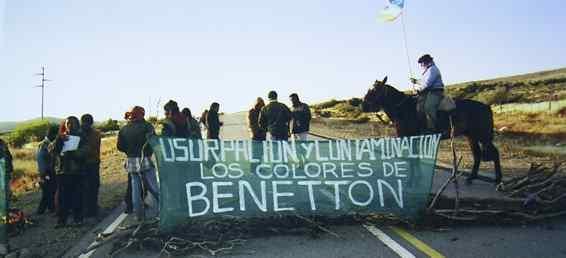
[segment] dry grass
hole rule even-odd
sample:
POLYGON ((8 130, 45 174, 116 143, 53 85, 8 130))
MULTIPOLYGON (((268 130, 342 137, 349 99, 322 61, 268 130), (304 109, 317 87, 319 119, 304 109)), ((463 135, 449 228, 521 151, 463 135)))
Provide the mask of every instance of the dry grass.
POLYGON ((126 190, 127 182, 127 175, 123 167, 125 155, 117 151, 116 146, 117 137, 103 138, 103 143, 101 149, 101 186, 99 199, 99 203, 101 207, 110 209, 117 206, 123 199, 126 190))
POLYGON ((37 166, 35 158, 35 148, 22 148, 20 149, 15 149, 11 151, 13 158, 14 171, 12 177, 12 181, 10 185, 11 189, 13 193, 16 197, 26 193, 33 190, 37 188, 38 178, 37 166))
POLYGON ((496 128, 501 131, 517 134, 530 135, 531 137, 546 138, 554 138, 566 142, 566 116, 562 116, 561 114, 554 113, 554 114, 545 112, 537 113, 511 112, 507 113, 494 113, 494 119, 496 128))

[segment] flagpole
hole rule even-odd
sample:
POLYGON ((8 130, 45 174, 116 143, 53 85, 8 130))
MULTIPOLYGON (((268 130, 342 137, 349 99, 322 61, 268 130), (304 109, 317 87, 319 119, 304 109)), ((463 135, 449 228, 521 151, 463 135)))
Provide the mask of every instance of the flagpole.
POLYGON ((409 73, 410 76, 413 76, 411 65, 411 62, 408 48, 407 37, 406 28, 404 20, 404 15, 406 8, 401 15, 401 19, 403 32, 403 39, 407 61, 409 73))
MULTIPOLYGON (((412 62, 411 61, 409 52, 408 47, 407 35, 406 31, 406 27, 404 19, 407 10, 407 6, 404 2, 404 7, 402 12, 401 15, 401 19, 403 34, 403 39, 408 68, 410 78, 413 78, 413 74, 411 66, 412 62)), ((416 88, 415 83, 411 82, 411 85, 414 91, 416 88)))
MULTIPOLYGON (((387 0, 388 5, 384 9, 381 14, 381 18, 383 21, 390 22, 396 20, 400 15, 401 17, 403 40, 404 48, 407 61, 408 70, 410 78, 413 78, 413 72, 411 66, 411 60, 410 56, 409 51, 407 36, 405 20, 404 16, 405 16, 407 9, 406 2, 402 0, 400 1, 387 0)), ((415 89, 415 84, 411 82, 413 89, 415 89)))

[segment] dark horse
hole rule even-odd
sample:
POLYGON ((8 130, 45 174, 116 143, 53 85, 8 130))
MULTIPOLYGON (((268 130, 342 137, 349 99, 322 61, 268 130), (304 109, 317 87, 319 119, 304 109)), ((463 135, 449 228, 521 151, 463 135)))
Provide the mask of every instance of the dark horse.
MULTIPOLYGON (((448 114, 445 112, 439 112, 439 120, 444 135, 448 135, 450 128, 448 117, 451 115, 454 127, 454 136, 464 135, 468 140, 473 154, 474 162, 471 175, 467 179, 469 184, 478 177, 477 174, 479 169, 480 161, 493 161, 496 175, 495 183, 499 184, 502 178, 501 171, 499 153, 493 142, 493 121, 492 112, 490 106, 484 104, 476 101, 464 99, 455 99, 457 109, 448 114)), ((387 76, 382 81, 376 80, 372 88, 368 91, 364 98, 362 106, 364 112, 375 112, 383 110, 394 124, 399 137, 425 134, 426 122, 417 113, 417 102, 414 96, 407 95, 391 86, 386 84, 387 76)))

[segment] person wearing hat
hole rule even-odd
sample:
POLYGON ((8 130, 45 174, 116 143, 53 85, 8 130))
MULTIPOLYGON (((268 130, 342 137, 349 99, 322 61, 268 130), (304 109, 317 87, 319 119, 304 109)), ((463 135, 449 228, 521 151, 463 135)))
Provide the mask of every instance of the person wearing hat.
POLYGON ((138 220, 143 220, 147 214, 144 208, 144 190, 151 194, 154 200, 154 204, 153 211, 158 211, 159 196, 159 192, 155 170, 155 167, 151 159, 153 153, 151 148, 146 144, 149 137, 154 134, 154 129, 152 125, 144 119, 145 112, 142 107, 136 106, 126 113, 125 118, 128 121, 126 125, 119 130, 117 145, 118 150, 126 154, 127 158, 125 167, 131 181, 131 197, 133 209, 138 220))
POLYGON ((269 103, 261 110, 259 118, 259 124, 262 129, 270 133, 271 137, 271 140, 280 140, 287 141, 289 137, 289 124, 292 117, 290 109, 284 104, 277 101, 277 93, 274 91, 270 91, 268 94, 269 103))
POLYGON ((423 114, 426 120, 427 129, 433 132, 437 131, 437 112, 440 102, 444 96, 444 85, 441 74, 433 59, 429 54, 425 54, 418 59, 418 63, 423 71, 421 80, 411 78, 411 82, 417 85, 418 96, 417 109, 418 113, 423 114))

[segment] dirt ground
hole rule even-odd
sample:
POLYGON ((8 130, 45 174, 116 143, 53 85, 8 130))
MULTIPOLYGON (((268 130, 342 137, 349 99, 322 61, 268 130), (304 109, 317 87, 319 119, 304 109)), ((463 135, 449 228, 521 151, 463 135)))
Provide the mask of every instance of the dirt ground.
MULTIPOLYGON (((495 136, 495 144, 498 148, 500 153, 501 159, 502 172, 504 176, 517 176, 528 172, 531 163, 551 163, 557 161, 566 161, 565 155, 556 153, 541 153, 526 149, 533 146, 551 146, 554 148, 566 148, 566 141, 550 138, 543 139, 524 136, 496 133, 495 136)), ((392 127, 376 122, 370 122, 362 124, 353 124, 348 121, 344 121, 333 119, 317 118, 312 121, 311 128, 311 132, 323 136, 341 138, 365 138, 391 136, 395 135, 395 131, 392 127)), ((462 137, 455 138, 455 148, 458 156, 462 156, 462 168, 470 169, 473 163, 473 158, 466 138, 462 137)), ((440 162, 452 164, 452 154, 449 140, 445 140, 441 142, 438 159, 440 162)), ((480 166, 481 171, 489 172, 493 171, 493 162, 482 162, 480 166)))
MULTIPOLYGON (((60 257, 77 241, 81 238, 83 234, 89 231, 115 207, 122 201, 126 190, 127 176, 122 167, 123 161, 123 155, 119 154, 115 147, 116 137, 103 138, 101 170, 101 186, 99 192, 99 197, 100 213, 98 218, 88 220, 80 227, 72 226, 64 228, 55 229, 56 217, 52 214, 35 215, 35 211, 39 202, 41 195, 38 188, 24 193, 19 193, 17 198, 10 206, 23 210, 30 221, 21 233, 9 236, 9 243, 11 248, 17 250, 27 249, 29 253, 29 257, 60 257)), ((104 229, 97 229, 101 231, 104 229)))

